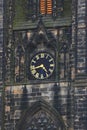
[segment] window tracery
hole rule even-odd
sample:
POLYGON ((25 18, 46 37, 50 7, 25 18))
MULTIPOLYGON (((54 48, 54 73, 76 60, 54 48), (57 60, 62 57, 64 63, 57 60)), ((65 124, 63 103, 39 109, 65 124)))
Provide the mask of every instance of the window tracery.
MULTIPOLYGON (((54 121, 50 118, 49 117, 45 112, 41 111, 40 111, 35 115, 34 116, 31 121, 26 127, 26 130, 39 130, 37 129, 42 130, 57 130, 57 127, 54 121)), ((59 124, 60 130, 61 130, 61 126, 59 124)))

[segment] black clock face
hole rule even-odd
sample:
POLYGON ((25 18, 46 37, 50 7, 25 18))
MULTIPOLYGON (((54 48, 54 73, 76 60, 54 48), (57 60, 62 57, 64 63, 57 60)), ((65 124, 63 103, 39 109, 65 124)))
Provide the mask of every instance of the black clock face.
POLYGON ((31 74, 35 77, 33 78, 40 79, 45 79, 49 77, 53 74, 55 66, 54 58, 48 53, 46 52, 41 52, 37 54, 31 59, 30 66, 30 70, 31 74))

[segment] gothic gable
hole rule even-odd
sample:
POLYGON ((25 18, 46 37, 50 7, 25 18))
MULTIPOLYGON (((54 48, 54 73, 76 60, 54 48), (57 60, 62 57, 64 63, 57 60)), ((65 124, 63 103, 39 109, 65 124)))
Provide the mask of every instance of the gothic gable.
POLYGON ((52 107, 48 105, 49 104, 41 100, 33 104, 30 108, 26 110, 21 119, 16 129, 17 130, 40 130, 40 129, 47 130, 66 130, 66 127, 63 121, 63 120, 57 111, 52 107))

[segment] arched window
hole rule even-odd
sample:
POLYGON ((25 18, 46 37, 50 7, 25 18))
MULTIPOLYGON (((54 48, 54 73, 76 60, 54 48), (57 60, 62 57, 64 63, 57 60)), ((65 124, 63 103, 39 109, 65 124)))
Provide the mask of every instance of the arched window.
POLYGON ((59 113, 60 112, 57 112, 54 108, 49 105, 45 101, 39 100, 41 101, 36 102, 28 109, 27 109, 19 122, 20 123, 16 125, 16 129, 14 130, 21 130, 19 129, 24 130, 66 130, 66 127, 64 122, 62 118, 59 113))

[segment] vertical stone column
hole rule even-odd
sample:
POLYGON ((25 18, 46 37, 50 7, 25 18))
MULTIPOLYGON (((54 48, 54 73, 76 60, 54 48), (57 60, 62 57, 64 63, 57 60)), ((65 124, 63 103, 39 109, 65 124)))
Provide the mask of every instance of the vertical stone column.
POLYGON ((87 8, 86 4, 86 0, 73 0, 73 14, 72 19, 73 17, 72 30, 72 45, 74 45, 73 53, 74 52, 75 52, 74 54, 74 58, 73 62, 74 60, 75 70, 75 80, 73 85, 74 89, 74 130, 86 130, 87 128, 86 123, 87 117, 86 119, 87 115, 87 102, 86 104, 87 96, 87 60, 86 62, 87 58, 86 59, 87 55, 87 28, 86 30, 87 25, 85 24, 87 24, 86 19, 87 15, 86 17, 86 8, 87 8))
POLYGON ((71 79, 74 79, 75 77, 76 63, 76 58, 75 60, 76 54, 76 44, 75 46, 77 39, 76 41, 77 37, 77 33, 76 35, 77 32, 76 29, 77 31, 76 21, 77 23, 76 16, 76 11, 77 13, 76 8, 77 10, 76 5, 76 0, 72 0, 72 41, 70 54, 71 66, 71 79))
POLYGON ((0 0, 0 130, 1 130, 1 126, 2 122, 1 124, 2 118, 2 97, 1 99, 2 95, 2 63, 3 49, 3 0, 0 0))
POLYGON ((78 0, 77 11, 77 73, 85 73, 86 71, 86 66, 87 68, 86 61, 86 49, 87 51, 86 44, 86 20, 85 22, 86 18, 85 20, 86 14, 86 4, 85 0, 78 0))
POLYGON ((86 72, 86 66, 87 68, 86 61, 86 50, 87 52, 86 43, 86 4, 85 0, 79 0, 73 3, 76 5, 74 5, 75 7, 75 16, 74 14, 75 18, 75 22, 74 25, 75 33, 74 31, 75 37, 74 36, 75 43, 75 64, 76 74, 81 74, 86 72))
POLYGON ((0 88, 2 88, 2 63, 3 49, 3 0, 0 0, 0 88))

